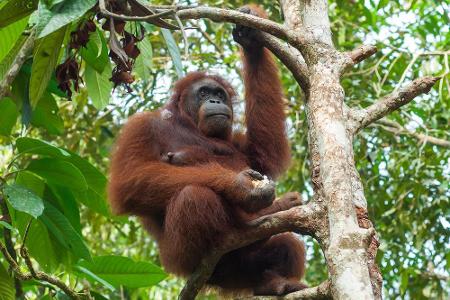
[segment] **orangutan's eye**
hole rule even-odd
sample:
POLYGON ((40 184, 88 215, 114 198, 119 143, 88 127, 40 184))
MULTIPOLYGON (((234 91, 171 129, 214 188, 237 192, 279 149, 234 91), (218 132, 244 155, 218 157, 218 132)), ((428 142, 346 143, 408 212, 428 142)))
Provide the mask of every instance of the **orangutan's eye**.
POLYGON ((202 88, 201 90, 200 88, 199 94, 200 98, 204 98, 207 96, 207 92, 206 89, 202 88))

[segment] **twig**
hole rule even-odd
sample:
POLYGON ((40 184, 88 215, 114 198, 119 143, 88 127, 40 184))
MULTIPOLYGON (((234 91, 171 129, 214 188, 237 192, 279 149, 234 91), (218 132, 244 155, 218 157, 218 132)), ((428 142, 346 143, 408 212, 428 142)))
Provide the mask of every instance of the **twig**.
POLYGON ((44 281, 54 285, 63 290, 66 295, 73 299, 80 299, 76 291, 73 290, 60 280, 45 273, 40 271, 36 271, 33 266, 27 249, 28 248, 24 247, 21 250, 21 255, 24 259, 27 266, 31 274, 35 279, 44 281))
POLYGON ((0 242, 0 251, 3 255, 10 266, 14 273, 16 278, 23 281, 32 279, 32 275, 27 273, 22 273, 19 266, 9 253, 4 245, 0 242))
MULTIPOLYGON (((4 228, 4 233, 3 233, 6 245, 7 250, 11 256, 16 262, 17 259, 17 255, 15 251, 11 236, 11 232, 8 228, 4 228)), ((0 192, 0 209, 2 213, 2 219, 6 222, 10 224, 11 222, 11 217, 5 200, 2 194, 0 192)))
POLYGON ((226 58, 225 57, 223 50, 220 47, 212 38, 207 32, 203 30, 199 24, 198 23, 193 25, 196 25, 197 30, 199 30, 202 35, 207 41, 213 45, 215 49, 219 54, 222 59, 226 58))
POLYGON ((108 16, 113 18, 116 19, 126 21, 153 21, 166 16, 171 15, 175 13, 175 9, 169 9, 153 14, 146 16, 130 16, 118 14, 111 12, 108 10, 106 8, 105 0, 99 0, 99 5, 100 11, 104 16, 108 16))
POLYGON ((364 109, 354 109, 350 110, 349 115, 350 128, 355 133, 385 116, 391 112, 410 102, 417 96, 424 93, 428 93, 432 87, 441 77, 424 77, 415 80, 411 83, 398 91, 395 91, 389 95, 379 100, 370 106, 364 109))
POLYGON ((220 244, 220 247, 210 252, 207 256, 203 258, 200 264, 188 280, 179 297, 180 300, 193 300, 200 290, 207 281, 214 270, 217 263, 224 254, 252 243, 279 233, 292 231, 314 236, 323 236, 322 230, 326 227, 326 218, 324 217, 325 211, 323 205, 314 201, 308 204, 282 211, 256 219, 249 223, 248 228, 229 233, 220 244))
POLYGON ((188 58, 189 54, 189 46, 188 39, 186 33, 185 28, 182 22, 176 13, 175 13, 174 17, 177 23, 180 28, 182 35, 184 43, 184 53, 186 58, 188 58))
POLYGON ((431 278, 435 278, 441 281, 448 282, 450 282, 450 276, 445 274, 438 273, 435 271, 424 271, 424 272, 420 274, 424 277, 431 278))
POLYGON ((20 70, 22 66, 28 57, 28 56, 32 51, 34 47, 35 41, 35 30, 33 29, 25 42, 15 58, 10 68, 0 83, 0 100, 7 95, 11 87, 12 82, 13 82, 20 70))
MULTIPOLYGON (((9 229, 5 228, 4 227, 3 234, 6 245, 6 250, 14 262, 17 262, 17 254, 14 248, 14 245, 12 241, 11 232, 9 229)), ((11 223, 11 216, 10 214, 7 206, 4 197, 0 191, 0 210, 2 213, 2 218, 5 222, 10 223, 11 223)), ((22 287, 19 279, 15 275, 14 281, 16 293, 16 296, 20 297, 24 294, 23 293, 22 287)), ((4 180, 3 177, 2 180, 4 180)))
POLYGON ((33 220, 34 219, 30 219, 30 220, 27 225, 23 236, 21 249, 25 247, 26 240, 28 236, 30 227, 33 220))
POLYGON ((414 54, 413 57, 405 69, 400 79, 397 84, 397 88, 396 86, 395 91, 399 90, 399 89, 403 83, 404 79, 405 81, 406 76, 411 68, 414 64, 417 59, 419 58, 419 54, 414 54))
POLYGON ((34 278, 35 279, 49 283, 56 286, 62 290, 71 298, 76 300, 81 299, 77 292, 73 290, 61 281, 60 280, 40 271, 35 271, 30 258, 26 247, 22 248, 21 255, 24 259, 27 266, 31 273, 25 273, 21 271, 19 266, 15 260, 11 256, 4 245, 0 242, 0 251, 3 255, 8 263, 11 267, 15 275, 15 277, 22 281, 30 280, 34 278))

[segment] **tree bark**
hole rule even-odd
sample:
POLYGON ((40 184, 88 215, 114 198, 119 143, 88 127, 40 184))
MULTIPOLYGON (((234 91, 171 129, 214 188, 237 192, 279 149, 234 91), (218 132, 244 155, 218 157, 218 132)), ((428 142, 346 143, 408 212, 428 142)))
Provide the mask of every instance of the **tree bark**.
MULTIPOLYGON (((306 102, 307 116, 309 128, 309 147, 312 164, 312 177, 315 193, 319 194, 325 201, 328 213, 329 238, 322 246, 327 261, 331 284, 331 292, 333 299, 375 299, 375 294, 372 288, 367 251, 375 231, 359 227, 355 206, 367 209, 367 206, 358 172, 355 168, 352 145, 352 132, 348 130, 344 112, 344 91, 340 83, 340 76, 347 63, 342 55, 335 50, 332 43, 330 25, 328 15, 328 5, 326 0, 307 1, 281 0, 283 11, 286 18, 286 25, 294 30, 306 31, 306 34, 313 37, 313 41, 305 45, 301 50, 309 67, 310 87, 306 102)), ((356 56, 351 61, 358 61, 360 56, 356 56)))

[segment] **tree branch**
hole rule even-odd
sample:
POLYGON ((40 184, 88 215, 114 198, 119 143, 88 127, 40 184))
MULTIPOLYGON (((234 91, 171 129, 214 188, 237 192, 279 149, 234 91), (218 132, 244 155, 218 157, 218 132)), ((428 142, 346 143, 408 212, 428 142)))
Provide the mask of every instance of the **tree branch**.
POLYGON ((380 124, 384 130, 388 131, 394 134, 399 135, 403 134, 412 136, 418 139, 422 143, 428 143, 443 147, 450 148, 450 141, 443 139, 438 138, 421 133, 409 130, 403 126, 396 122, 389 120, 385 119, 381 119, 374 124, 380 124))
POLYGON ((99 5, 100 13, 104 15, 104 16, 108 16, 118 20, 129 21, 153 21, 162 17, 174 14, 177 7, 167 7, 160 12, 151 14, 144 16, 131 16, 113 13, 106 8, 106 5, 105 0, 99 0, 99 5))
POLYGON ((35 30, 33 29, 25 42, 15 58, 10 68, 3 79, 0 83, 0 100, 7 95, 11 87, 12 83, 19 72, 22 66, 28 57, 28 56, 32 51, 34 47, 35 39, 35 30))
POLYGON ((1 242, 0 244, 0 252, 1 252, 12 269, 14 273, 15 277, 22 281, 34 279, 47 282, 58 287, 68 296, 72 299, 81 299, 77 292, 73 290, 68 286, 60 280, 45 273, 34 269, 26 247, 23 247, 21 253, 30 272, 31 273, 23 273, 20 268, 16 261, 11 257, 6 248, 1 242))
MULTIPOLYGON (((4 228, 3 231, 3 235, 7 252, 10 254, 12 260, 16 262, 17 262, 17 254, 14 248, 14 244, 13 243, 11 234, 11 230, 4 228)), ((11 216, 8 209, 5 198, 4 197, 0 191, 0 210, 2 214, 2 218, 0 218, 9 224, 11 224, 11 216)), ((15 277, 14 280, 15 287, 16 293, 16 297, 22 297, 23 295, 23 290, 19 278, 15 277)))
POLYGON ((323 238, 325 234, 322 232, 326 227, 325 209, 322 203, 314 201, 307 204, 292 208, 288 210, 261 217, 248 223, 248 228, 232 232, 225 237, 218 248, 215 249, 205 257, 195 271, 188 280, 179 297, 180 300, 188 300, 195 299, 195 297, 211 275, 217 263, 224 254, 236 249, 241 248, 254 242, 271 236, 279 233, 291 231, 323 238))
POLYGON ((200 7, 184 9, 175 13, 182 19, 197 19, 206 18, 216 22, 229 22, 261 30, 261 31, 266 32, 278 38, 285 40, 290 44, 300 50, 307 43, 311 41, 311 37, 305 34, 297 32, 273 21, 235 10, 217 8, 201 6, 200 7))
POLYGON ((308 69, 306 64, 300 52, 295 48, 289 45, 284 43, 273 36, 267 33, 261 32, 260 36, 260 40, 266 48, 267 48, 289 69, 292 73, 294 77, 305 93, 307 93, 309 86, 309 80, 308 69))
POLYGON ((351 109, 349 112, 350 129, 355 133, 392 112, 412 101, 417 96, 424 93, 428 93, 432 87, 440 78, 438 77, 423 77, 413 81, 413 82, 398 91, 395 91, 391 94, 381 99, 365 109, 351 109))
POLYGON ((376 46, 370 45, 361 45, 361 46, 354 50, 350 52, 346 53, 349 57, 351 60, 351 65, 354 65, 359 63, 373 55, 377 52, 377 50, 376 46))
POLYGON ((200 23, 199 25, 197 20, 197 24, 194 24, 194 21, 190 21, 197 29, 201 34, 209 43, 213 45, 215 49, 219 54, 222 59, 226 58, 225 57, 223 50, 213 39, 206 31, 201 28, 200 23))
MULTIPOLYGON (((327 280, 317 286, 301 290, 287 295, 282 298, 284 300, 320 300, 331 299, 330 286, 330 282, 327 280)), ((241 299, 244 300, 277 300, 281 297, 273 296, 256 296, 254 297, 241 299)))

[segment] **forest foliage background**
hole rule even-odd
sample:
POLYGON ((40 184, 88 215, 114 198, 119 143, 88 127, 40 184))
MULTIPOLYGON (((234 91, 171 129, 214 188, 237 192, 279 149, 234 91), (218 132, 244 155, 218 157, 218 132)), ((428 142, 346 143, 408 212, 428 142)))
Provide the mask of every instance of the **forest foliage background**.
MULTIPOLYGON (((5 96, 0 101, 0 194, 5 201, 0 220, 0 241, 7 245, 9 239, 18 253, 23 243, 27 247, 35 268, 56 276, 75 290, 89 288, 95 299, 173 299, 179 294, 183 281, 167 274, 159 266, 157 247, 150 237, 142 230, 137 218, 112 216, 107 205, 105 191, 111 147, 121 127, 128 117, 139 111, 156 109, 167 101, 172 82, 189 71, 206 70, 224 75, 242 95, 238 46, 231 38, 231 25, 204 20, 187 22, 186 37, 179 31, 163 30, 145 23, 145 38, 136 44, 140 51, 133 69, 134 82, 127 87, 120 85, 114 88, 111 73, 115 66, 108 56, 107 42, 109 33, 101 28, 105 20, 97 21, 86 47, 70 50, 71 33, 87 20, 95 19, 92 8, 97 1, 48 0, 34 1, 2 0, 0 4, 0 82, 4 78, 32 29, 36 27, 38 37, 32 56, 26 60, 5 96), (70 100, 57 86, 55 68, 69 57, 76 59, 82 80, 70 100)), ((445 142, 450 140, 450 22, 448 1, 385 0, 349 1, 329 1, 334 43, 339 51, 351 50, 364 42, 377 45, 378 54, 345 73, 343 82, 349 106, 365 107, 414 78, 427 75, 443 77, 428 94, 418 97, 404 108, 363 131, 354 142, 357 167, 364 182, 370 217, 380 235, 381 244, 377 258, 384 278, 384 292, 387 299, 445 299, 449 297, 450 243, 450 148, 448 144, 437 144, 425 137, 433 137, 445 142)), ((306 123, 301 91, 288 70, 280 65, 287 106, 289 135, 293 152, 292 166, 278 183, 278 192, 300 191, 306 200, 312 196, 307 148, 306 123)), ((307 284, 315 285, 327 278, 326 269, 320 249, 311 239, 306 239, 308 251, 307 284)), ((28 299, 65 298, 64 294, 50 285, 33 279, 20 283, 28 299)), ((0 299, 15 299, 14 282, 4 256, 0 256, 0 299)), ((277 1, 253 1, 265 6, 272 20, 283 22, 277 1)), ((234 9, 244 5, 244 1, 205 1, 200 4, 234 9)), ((128 21, 125 29, 136 33, 141 26, 137 23, 128 21)), ((151 1, 152 4, 172 4, 168 1, 151 1)), ((197 1, 181 1, 177 4, 198 4, 197 1)), ((26 270, 23 258, 18 257, 22 270, 26 270)), ((236 110, 242 111, 242 101, 237 101, 236 110)), ((201 297, 215 299, 214 292, 201 297)))

